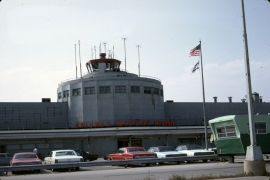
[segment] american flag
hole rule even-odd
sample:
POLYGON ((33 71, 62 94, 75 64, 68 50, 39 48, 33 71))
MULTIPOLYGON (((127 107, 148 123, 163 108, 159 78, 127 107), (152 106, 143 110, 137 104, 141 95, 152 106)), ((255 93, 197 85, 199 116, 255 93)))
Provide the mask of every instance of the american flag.
POLYGON ((194 73, 198 68, 199 70, 199 60, 192 69, 192 73, 194 73))
POLYGON ((199 56, 200 54, 200 48, 201 50, 200 43, 199 45, 192 49, 191 48, 190 55, 191 56, 199 56))

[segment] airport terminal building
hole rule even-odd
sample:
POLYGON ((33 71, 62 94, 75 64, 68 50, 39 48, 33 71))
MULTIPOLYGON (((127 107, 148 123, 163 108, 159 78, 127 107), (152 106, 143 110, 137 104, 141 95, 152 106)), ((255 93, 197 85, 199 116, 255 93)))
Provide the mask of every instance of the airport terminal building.
MULTIPOLYGON (((10 153, 32 151, 36 145, 42 158, 45 157, 49 151, 57 149, 80 149, 103 156, 116 151, 119 147, 128 146, 142 146, 147 149, 152 146, 161 145, 167 145, 175 147, 180 144, 189 143, 193 143, 204 145, 204 127, 202 102, 182 102, 164 101, 163 95, 164 91, 162 83, 158 78, 148 77, 144 77, 124 71, 120 69, 121 61, 111 58, 106 58, 106 53, 101 53, 99 59, 93 59, 86 63, 88 73, 82 77, 62 82, 58 85, 57 92, 57 102, 50 102, 50 99, 43 98, 41 102, 32 103, 28 102, 20 103, 12 103, 4 102, 0 103, 0 151, 10 153)), ((230 96, 227 102, 218 102, 215 96, 213 102, 206 102, 205 105, 207 121, 216 117, 226 115, 244 115, 248 114, 247 105, 243 99, 242 102, 233 102, 230 96)), ((270 103, 263 102, 258 93, 253 93, 253 106, 255 114, 266 114, 270 113, 270 103)), ((211 133, 210 126, 207 130, 209 140, 211 133)), ((209 141, 209 147, 214 146, 209 141)))

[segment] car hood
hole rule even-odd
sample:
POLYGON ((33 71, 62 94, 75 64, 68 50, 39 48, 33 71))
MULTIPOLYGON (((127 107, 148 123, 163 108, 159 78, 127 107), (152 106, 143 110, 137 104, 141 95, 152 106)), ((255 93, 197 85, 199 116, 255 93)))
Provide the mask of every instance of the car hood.
POLYGON ((184 150, 183 153, 184 151, 191 152, 214 152, 212 151, 202 149, 198 149, 196 150, 184 150))
POLYGON ((172 154, 186 154, 186 153, 174 151, 168 151, 164 152, 159 152, 157 153, 167 155, 172 154))

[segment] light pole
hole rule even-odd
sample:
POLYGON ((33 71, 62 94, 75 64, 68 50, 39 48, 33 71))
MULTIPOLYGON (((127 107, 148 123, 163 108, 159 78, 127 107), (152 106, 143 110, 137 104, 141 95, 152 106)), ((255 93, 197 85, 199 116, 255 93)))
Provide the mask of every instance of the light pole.
POLYGON ((246 80, 248 104, 248 114, 249 122, 250 142, 250 146, 247 147, 246 154, 246 158, 244 162, 244 172, 247 173, 251 173, 255 175, 264 175, 266 171, 265 162, 263 158, 260 146, 256 146, 256 138, 254 122, 254 118, 252 102, 252 90, 251 85, 249 57, 248 51, 248 47, 246 29, 245 17, 244 6, 244 2, 245 1, 241 0, 242 9, 243 29, 243 34, 244 52, 245 66, 246 80))

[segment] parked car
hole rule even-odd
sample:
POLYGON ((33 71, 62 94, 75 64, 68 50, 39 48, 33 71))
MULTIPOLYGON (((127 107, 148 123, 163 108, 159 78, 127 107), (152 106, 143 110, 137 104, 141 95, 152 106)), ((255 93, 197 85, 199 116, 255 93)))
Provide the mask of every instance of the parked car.
MULTIPOLYGON (((48 157, 45 157, 44 159, 44 163, 46 164, 50 164, 67 163, 76 163, 83 162, 83 158, 82 156, 78 156, 74 150, 54 150, 49 153, 48 157)), ((76 167, 75 170, 79 170, 79 167, 76 167)), ((53 172, 53 169, 52 170, 53 172)))
MULTIPOLYGON (((176 150, 179 152, 182 152, 187 154, 187 156, 196 156, 209 155, 213 155, 215 154, 214 151, 209 150, 205 150, 202 146, 194 144, 188 144, 186 145, 181 145, 177 146, 176 150)), ((203 162, 207 162, 209 160, 202 160, 203 162)))
MULTIPOLYGON (((10 166, 14 166, 29 165, 33 165, 42 164, 42 162, 38 157, 36 153, 32 152, 22 152, 20 153, 15 153, 12 158, 10 162, 10 166)), ((40 169, 38 169, 34 171, 40 172, 40 169)), ((13 172, 14 174, 14 171, 13 172)))
MULTIPOLYGON (((137 159, 152 158, 156 158, 157 156, 156 154, 152 152, 148 152, 142 147, 122 147, 121 149, 120 147, 117 153, 109 154, 108 154, 106 159, 111 160, 126 160, 137 159)), ((150 166, 150 163, 146 163, 147 166, 150 166)))
MULTIPOLYGON (((176 157, 180 157, 187 156, 187 154, 182 152, 178 152, 177 150, 172 147, 168 146, 157 146, 155 147, 150 147, 148 150, 148 152, 154 152, 157 156, 157 158, 161 158, 176 157)), ((181 162, 179 161, 175 162, 178 164, 181 162)), ((158 163, 156 164, 161 164, 159 163, 158 163)))
POLYGON ((12 156, 8 153, 0 153, 0 166, 9 166, 10 165, 10 161, 12 158, 12 156))
POLYGON ((85 163, 86 162, 97 160, 98 156, 97 154, 91 154, 87 152, 80 150, 74 150, 75 152, 78 156, 82 156, 85 163))

